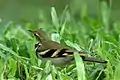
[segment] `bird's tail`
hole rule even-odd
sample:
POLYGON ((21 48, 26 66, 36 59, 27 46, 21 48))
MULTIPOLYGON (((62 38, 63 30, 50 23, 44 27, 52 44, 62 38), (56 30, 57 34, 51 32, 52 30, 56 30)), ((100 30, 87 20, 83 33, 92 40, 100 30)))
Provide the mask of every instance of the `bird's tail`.
POLYGON ((105 60, 98 59, 86 57, 84 59, 83 57, 83 61, 93 62, 102 63, 107 63, 107 61, 105 60))

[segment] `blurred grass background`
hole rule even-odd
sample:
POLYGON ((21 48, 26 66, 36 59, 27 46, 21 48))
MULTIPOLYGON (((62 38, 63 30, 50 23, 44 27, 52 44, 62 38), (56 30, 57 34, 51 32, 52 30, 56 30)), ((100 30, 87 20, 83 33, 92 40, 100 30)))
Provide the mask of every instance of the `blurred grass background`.
POLYGON ((119 1, 115 0, 89 0, 91 1, 85 0, 70 0, 72 1, 66 0, 33 0, 35 1, 29 0, 10 0, 12 1, 4 0, 0 0, 0 56, 0 80, 119 80, 120 68, 119 70, 120 64, 120 45, 119 47, 120 41, 120 30, 119 25, 120 27, 119 18, 119 1), (52 65, 49 61, 44 64, 41 60, 36 58, 34 48, 34 44, 38 41, 27 31, 30 29, 39 29, 41 28, 46 31, 50 34, 52 39, 62 44, 70 46, 70 47, 78 50, 82 49, 84 51, 88 53, 88 56, 92 56, 103 59, 108 60, 108 64, 88 63, 84 62, 84 64, 79 56, 75 53, 76 66, 73 64, 62 68, 52 65))

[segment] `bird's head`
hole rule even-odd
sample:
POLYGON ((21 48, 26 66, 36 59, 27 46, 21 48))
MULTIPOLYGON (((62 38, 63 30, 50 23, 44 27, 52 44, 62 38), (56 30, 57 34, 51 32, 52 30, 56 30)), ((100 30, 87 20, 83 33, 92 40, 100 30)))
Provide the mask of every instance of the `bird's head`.
POLYGON ((37 40, 41 41, 44 40, 49 40, 49 38, 46 32, 40 29, 41 30, 27 30, 32 33, 33 33, 37 40))

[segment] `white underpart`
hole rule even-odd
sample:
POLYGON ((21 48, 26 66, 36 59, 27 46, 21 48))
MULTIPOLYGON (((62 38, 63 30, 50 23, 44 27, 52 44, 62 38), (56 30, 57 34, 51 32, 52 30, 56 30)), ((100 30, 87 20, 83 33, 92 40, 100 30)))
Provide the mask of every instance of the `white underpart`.
POLYGON ((73 56, 66 56, 68 57, 63 57, 51 58, 42 58, 43 62, 44 61, 50 60, 54 65, 59 66, 63 66, 68 65, 72 63, 74 63, 74 61, 73 56))

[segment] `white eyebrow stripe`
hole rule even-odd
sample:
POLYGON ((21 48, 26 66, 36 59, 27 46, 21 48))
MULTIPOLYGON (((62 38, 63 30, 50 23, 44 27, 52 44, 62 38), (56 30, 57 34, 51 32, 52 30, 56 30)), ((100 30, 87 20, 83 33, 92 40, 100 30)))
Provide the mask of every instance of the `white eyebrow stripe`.
POLYGON ((39 37, 41 36, 37 33, 34 34, 39 37))

